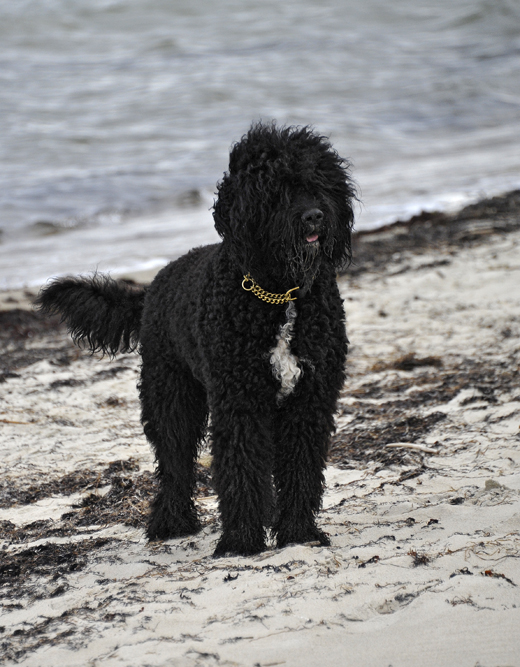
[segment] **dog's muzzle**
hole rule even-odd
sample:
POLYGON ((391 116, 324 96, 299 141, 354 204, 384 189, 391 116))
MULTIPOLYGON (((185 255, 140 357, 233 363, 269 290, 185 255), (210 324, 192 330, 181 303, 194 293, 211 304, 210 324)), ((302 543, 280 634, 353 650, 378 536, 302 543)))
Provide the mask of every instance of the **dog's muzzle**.
POLYGON ((318 242, 320 233, 322 229, 322 225, 324 214, 319 208, 312 208, 304 212, 301 217, 303 223, 305 228, 305 238, 307 243, 312 244, 318 242))

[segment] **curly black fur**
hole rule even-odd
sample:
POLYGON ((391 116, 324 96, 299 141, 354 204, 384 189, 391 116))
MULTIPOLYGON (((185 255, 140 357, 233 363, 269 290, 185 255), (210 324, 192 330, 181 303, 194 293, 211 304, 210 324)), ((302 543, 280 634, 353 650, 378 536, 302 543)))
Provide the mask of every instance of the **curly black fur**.
POLYGON ((100 351, 114 356, 117 352, 131 352, 137 348, 145 292, 123 287, 108 276, 95 275, 90 278, 76 278, 72 277, 54 280, 41 290, 34 304, 45 314, 60 314, 62 321, 66 324, 75 343, 87 345, 93 352, 100 351))
POLYGON ((229 170, 219 185, 213 218, 222 243, 196 249, 161 270, 146 293, 133 291, 105 278, 56 280, 43 290, 39 303, 47 312, 60 312, 75 339, 108 353, 131 349, 139 336, 143 370, 139 387, 144 430, 155 451, 160 486, 147 527, 148 539, 168 539, 198 532, 200 526, 193 500, 197 449, 209 426, 213 456, 213 482, 218 495, 223 532, 214 554, 254 554, 265 548, 267 530, 270 526, 279 546, 314 541, 329 545, 328 536, 315 525, 323 493, 325 464, 338 396, 343 383, 347 343, 343 308, 335 278, 336 270, 350 260, 350 240, 355 192, 348 174, 348 163, 338 156, 326 139, 308 128, 281 127, 257 123, 231 150, 229 170), (292 330, 290 349, 302 372, 294 385, 280 393, 280 382, 269 361, 281 328, 290 318, 292 330), (266 303, 241 287, 243 276, 249 273, 264 290, 280 294, 297 286, 295 308, 289 315, 285 306, 266 303))

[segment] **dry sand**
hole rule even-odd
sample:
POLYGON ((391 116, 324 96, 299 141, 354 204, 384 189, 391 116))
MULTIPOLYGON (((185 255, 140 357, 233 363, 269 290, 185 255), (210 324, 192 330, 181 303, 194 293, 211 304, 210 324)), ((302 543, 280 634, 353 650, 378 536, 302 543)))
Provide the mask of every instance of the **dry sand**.
MULTIPOLYGON (((0 655, 10 664, 53 666, 60 665, 284 666, 503 667, 520 665, 520 389, 520 233, 517 217, 511 229, 497 233, 496 225, 470 221, 462 238, 408 244, 407 250, 396 252, 415 231, 399 226, 358 242, 359 257, 375 259, 370 271, 365 260, 340 280, 352 346, 327 477, 328 487, 319 521, 332 538, 332 547, 293 546, 248 558, 211 558, 220 527, 203 454, 198 473, 203 532, 192 538, 148 545, 142 527, 153 484, 153 457, 141 431, 136 387, 140 359, 135 354, 104 361, 75 349, 55 322, 43 323, 28 311, 9 311, 3 320, 0 425, 0 535, 3 549, 0 565, 0 655), (378 264, 370 250, 384 245, 387 258, 378 264), (481 227, 490 231, 479 241, 481 227)), ((6 308, 21 307, 25 295, 0 295, 6 308)))

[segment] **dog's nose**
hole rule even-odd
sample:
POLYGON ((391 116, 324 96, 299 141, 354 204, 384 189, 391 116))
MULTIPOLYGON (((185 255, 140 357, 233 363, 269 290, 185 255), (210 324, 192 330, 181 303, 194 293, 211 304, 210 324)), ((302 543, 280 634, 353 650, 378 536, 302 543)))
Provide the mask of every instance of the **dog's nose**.
POLYGON ((316 208, 312 208, 304 212, 302 216, 302 221, 306 224, 310 224, 314 225, 318 224, 322 221, 323 217, 323 213, 320 209, 316 208))

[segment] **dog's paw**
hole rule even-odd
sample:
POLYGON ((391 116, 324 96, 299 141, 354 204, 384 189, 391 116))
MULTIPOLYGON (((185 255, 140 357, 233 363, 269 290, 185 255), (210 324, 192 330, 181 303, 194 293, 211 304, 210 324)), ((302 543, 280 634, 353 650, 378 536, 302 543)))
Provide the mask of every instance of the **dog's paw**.
POLYGON ((249 556, 257 554, 265 550, 266 546, 264 537, 254 540, 245 540, 235 536, 231 536, 223 534, 219 541, 213 554, 214 558, 229 556, 249 556))
POLYGON ((315 536, 313 541, 318 541, 321 546, 329 546, 331 545, 331 541, 329 536, 326 532, 319 530, 317 530, 317 535, 315 536))
POLYGON ((277 533, 277 544, 278 548, 282 548, 292 544, 307 544, 315 546, 330 546, 331 542, 328 534, 320 530, 316 527, 309 528, 304 530, 295 530, 293 526, 291 529, 285 531, 281 530, 277 533))
POLYGON ((167 520, 162 517, 158 517, 152 516, 148 524, 146 533, 149 541, 165 540, 183 537, 198 533, 201 529, 201 524, 197 521, 178 521, 180 522, 173 521, 171 517, 167 520))

